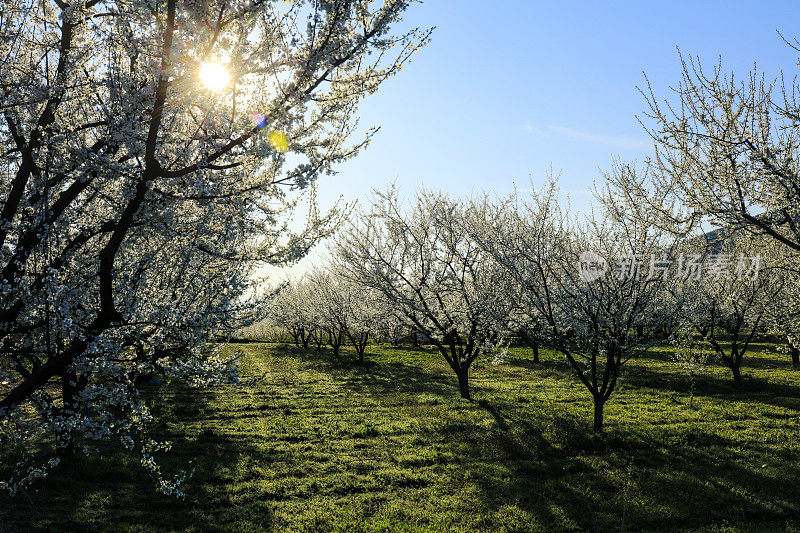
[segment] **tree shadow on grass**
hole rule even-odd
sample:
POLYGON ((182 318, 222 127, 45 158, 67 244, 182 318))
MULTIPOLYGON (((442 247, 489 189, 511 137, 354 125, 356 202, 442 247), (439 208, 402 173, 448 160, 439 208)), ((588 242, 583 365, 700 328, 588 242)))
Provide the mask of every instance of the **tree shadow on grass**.
MULTIPOLYGON (((733 383, 731 379, 721 378, 704 374, 697 376, 695 387, 695 397, 702 396, 719 399, 727 399, 735 401, 751 401, 768 404, 778 407, 800 411, 800 387, 768 381, 764 379, 750 376, 744 371, 742 385, 737 388, 733 383)), ((682 394, 688 394, 690 387, 688 376, 676 373, 662 373, 638 366, 631 366, 624 370, 621 380, 625 387, 642 388, 648 388, 682 394)))
MULTIPOLYGON (((800 472, 794 464, 783 465, 779 470, 766 471, 753 464, 753 456, 737 449, 737 443, 714 434, 713 438, 698 439, 711 444, 683 445, 645 449, 633 459, 637 474, 635 489, 637 495, 644 498, 644 504, 631 509, 631 521, 649 529, 660 529, 682 525, 688 527, 706 528, 748 524, 770 524, 783 530, 789 520, 796 520, 800 509, 797 503, 800 495, 795 479, 800 472)), ((754 451, 764 460, 771 456, 766 449, 754 451)))
POLYGON ((575 375, 575 371, 565 357, 556 357, 545 359, 544 358, 537 364, 530 359, 513 357, 507 360, 506 365, 508 366, 522 368, 534 372, 539 376, 546 378, 551 377, 567 379, 576 379, 575 375))
MULTIPOLYGON (((168 480, 171 474, 194 469, 194 473, 182 487, 186 495, 185 500, 156 493, 155 481, 139 463, 139 456, 116 448, 102 448, 90 456, 77 455, 58 466, 51 475, 33 485, 26 496, 0 499, 1 519, 10 518, 4 531, 113 531, 128 530, 157 532, 179 530, 225 531, 236 529, 237 520, 247 516, 247 526, 268 529, 272 522, 272 513, 263 502, 256 500, 238 501, 236 505, 251 505, 254 509, 245 513, 235 509, 225 485, 233 482, 231 461, 243 456, 264 457, 264 452, 246 441, 232 438, 214 429, 207 429, 189 438, 177 427, 174 431, 167 428, 165 419, 154 428, 156 437, 172 440, 172 450, 155 455, 168 480)), ((202 394, 196 389, 180 387, 167 392, 166 386, 144 392, 158 399, 153 411, 160 412, 160 418, 172 417, 169 422, 191 423, 208 415, 213 409, 210 405, 208 393, 202 394), (170 402, 169 409, 160 408, 170 402)))
MULTIPOLYGON (((344 351, 338 357, 334 356, 331 350, 326 348, 319 352, 314 349, 304 350, 291 345, 278 345, 272 354, 279 355, 289 355, 304 363, 308 368, 335 376, 338 383, 353 391, 383 398, 400 395, 431 394, 448 398, 459 398, 459 393, 457 377, 449 368, 437 350, 431 347, 383 347, 380 353, 367 353, 365 363, 359 363, 352 352, 344 351), (435 362, 434 370, 430 369, 431 361, 435 362)), ((489 389, 480 385, 476 380, 470 379, 470 391, 473 397, 489 389)))
MULTIPOLYGON (((755 401, 779 407, 800 411, 800 387, 752 376, 747 370, 769 369, 782 368, 793 372, 791 363, 772 358, 755 358, 745 359, 742 368, 743 381, 740 387, 735 386, 731 377, 717 377, 702 373, 696 377, 695 396, 701 396, 738 401, 755 401)), ((641 365, 627 364, 622 370, 619 381, 624 387, 653 389, 680 394, 688 394, 690 389, 689 375, 679 372, 660 372, 641 365)), ((574 370, 565 359, 548 359, 536 364, 525 358, 510 358, 506 364, 537 372, 542 378, 555 377, 562 377, 566 379, 575 379, 574 370)), ((653 352, 641 358, 671 362, 670 356, 661 352, 653 352)), ((710 362, 707 367, 719 369, 729 375, 729 370, 720 363, 710 362)))
MULTIPOLYGON (((395 402, 398 396, 412 396, 422 394, 427 394, 452 398, 457 398, 459 394, 457 380, 455 374, 432 371, 415 366, 401 363, 391 363, 387 364, 376 364, 369 367, 352 369, 340 373, 337 379, 341 385, 353 391, 369 394, 375 397, 393 398, 395 402)), ((471 388, 473 392, 480 389, 471 383, 471 388)))
MULTIPOLYGON (((328 353, 306 353, 297 353, 307 365, 318 371, 335 376, 336 382, 350 390, 378 397, 388 398, 402 396, 425 394, 454 398, 459 396, 458 382, 455 374, 443 364, 441 370, 425 368, 416 364, 397 361, 386 361, 381 358, 369 359, 362 365, 347 354, 337 358, 328 353)), ((483 391, 483 387, 471 380, 470 389, 473 393, 483 391)), ((434 357, 438 353, 427 349, 424 357, 434 357)), ((409 350, 399 350, 405 353, 409 350)))
POLYGON ((762 526, 783 528, 798 516, 800 489, 794 481, 800 470, 794 463, 787 465, 787 470, 766 470, 750 465, 770 456, 768 450, 746 451, 737 448, 737 443, 715 434, 696 439, 694 445, 665 446, 640 435, 618 431, 596 436, 579 421, 570 417, 552 417, 545 423, 515 415, 509 406, 492 405, 493 416, 502 418, 511 429, 477 432, 467 437, 468 455, 479 459, 463 463, 476 471, 470 477, 478 487, 484 506, 497 510, 511 503, 529 514, 539 526, 551 529, 577 529, 589 531, 620 530, 624 512, 626 529, 659 531, 687 528, 703 529, 753 523, 755 530, 764 530, 762 526))
MULTIPOLYGON (((781 369, 790 370, 794 369, 789 355, 773 351, 775 345, 767 344, 751 344, 743 358, 743 370, 749 368, 754 370, 759 369, 781 369)), ((650 350, 636 358, 640 360, 647 360, 670 363, 674 364, 673 351, 671 348, 668 350, 650 350)), ((711 355, 709 361, 709 366, 723 366, 715 356, 711 355)), ((721 342, 720 345, 728 354, 730 351, 730 343, 721 342)))
MULTIPOLYGON (((463 464, 471 471, 468 477, 477 487, 483 506, 495 513, 511 504, 531 516, 535 530, 591 530, 605 524, 597 515, 598 503, 584 494, 587 483, 600 489, 606 495, 612 488, 591 467, 574 456, 572 451, 561 447, 528 422, 504 413, 504 407, 483 401, 482 405, 498 422, 498 430, 478 431, 465 435, 466 455, 475 458, 463 464), (504 432, 500 419, 510 429, 504 432)), ((555 420, 564 432, 564 440, 579 444, 585 434, 578 426, 578 422, 568 418, 555 420), (579 435, 580 439, 572 438, 579 435)))

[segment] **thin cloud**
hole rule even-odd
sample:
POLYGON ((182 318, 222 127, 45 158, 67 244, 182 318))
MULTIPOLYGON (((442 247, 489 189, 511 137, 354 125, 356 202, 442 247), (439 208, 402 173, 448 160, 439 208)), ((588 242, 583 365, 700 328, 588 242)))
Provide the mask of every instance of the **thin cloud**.
POLYGON ((544 135, 544 132, 539 128, 535 126, 533 126, 530 120, 526 120, 521 129, 527 132, 532 133, 538 135, 544 135))
POLYGON ((576 141, 598 145, 608 146, 628 150, 632 150, 645 151, 651 149, 651 144, 644 140, 630 137, 609 135, 601 134, 573 129, 561 126, 547 125, 544 130, 534 125, 528 120, 522 125, 522 130, 529 133, 546 137, 551 137, 553 134, 569 138, 576 141))
POLYGON ((629 137, 608 135, 576 130, 559 126, 548 126, 550 130, 558 134, 578 141, 601 145, 612 146, 619 148, 633 150, 646 150, 650 148, 650 144, 643 140, 629 137))

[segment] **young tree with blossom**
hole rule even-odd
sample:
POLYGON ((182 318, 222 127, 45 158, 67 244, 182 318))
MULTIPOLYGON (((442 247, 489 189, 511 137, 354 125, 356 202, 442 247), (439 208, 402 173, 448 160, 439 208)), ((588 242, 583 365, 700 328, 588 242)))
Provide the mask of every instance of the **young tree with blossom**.
POLYGON ((385 318, 381 312, 385 307, 375 292, 359 286, 340 276, 329 268, 315 271, 308 277, 312 288, 314 305, 318 311, 322 328, 329 333, 329 339, 335 355, 339 355, 340 347, 345 340, 349 340, 356 352, 359 362, 363 364, 367 346, 370 340, 379 330, 380 324, 385 318))
POLYGON ((347 320, 347 306, 333 282, 331 274, 325 270, 320 269, 312 272, 308 277, 313 293, 313 304, 316 308, 319 316, 319 327, 327 336, 328 344, 331 348, 335 357, 340 357, 341 346, 346 342, 346 334, 344 330, 347 320))
POLYGON ((758 249, 760 253, 764 254, 763 261, 768 267, 767 290, 769 294, 769 301, 765 308, 765 321, 768 328, 778 334, 783 336, 786 342, 786 350, 791 359, 792 365, 796 368, 800 368, 800 257, 785 247, 761 245, 758 249))
POLYGON ((690 395, 689 408, 695 408, 693 403, 695 394, 697 374, 701 371, 709 359, 709 355, 705 345, 694 338, 691 330, 678 331, 672 340, 674 348, 672 356, 672 360, 676 363, 689 375, 690 391, 690 395))
POLYGON ((742 362, 755 336, 765 328, 768 309, 780 288, 771 282, 775 272, 763 265, 764 257, 760 255, 762 239, 746 235, 735 238, 729 235, 724 236, 708 244, 695 241, 681 252, 687 266, 684 276, 676 280, 674 288, 683 302, 681 313, 685 323, 704 338, 720 361, 730 370, 736 387, 742 384, 742 362), (725 335, 725 343, 720 340, 720 335, 725 335))
POLYGON ((308 350, 314 334, 314 330, 318 324, 312 308, 313 304, 314 293, 307 279, 284 283, 269 301, 267 309, 268 320, 277 327, 288 333, 298 348, 308 350))

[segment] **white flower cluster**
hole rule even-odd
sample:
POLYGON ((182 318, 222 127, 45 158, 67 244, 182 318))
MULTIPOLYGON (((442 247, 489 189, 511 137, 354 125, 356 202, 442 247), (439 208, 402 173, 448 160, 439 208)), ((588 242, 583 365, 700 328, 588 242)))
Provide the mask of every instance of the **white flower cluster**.
POLYGON ((506 364, 509 357, 509 353, 507 348, 503 348, 502 350, 493 352, 493 358, 491 364, 496 366, 506 364))
MULTIPOLYGON (((48 470, 53 468, 59 464, 60 460, 57 458, 52 458, 45 463, 39 466, 30 466, 19 474, 15 476, 14 480, 10 481, 6 480, 0 480, 0 491, 6 492, 11 496, 16 495, 18 491, 34 481, 43 478, 47 474, 48 470)), ((19 469, 19 463, 16 468, 19 469)))

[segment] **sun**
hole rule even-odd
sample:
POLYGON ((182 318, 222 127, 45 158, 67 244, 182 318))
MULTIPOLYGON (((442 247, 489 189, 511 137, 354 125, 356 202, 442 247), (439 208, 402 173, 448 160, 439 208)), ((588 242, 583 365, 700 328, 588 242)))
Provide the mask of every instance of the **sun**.
POLYGON ((222 63, 204 62, 200 66, 199 77, 204 87, 213 91, 223 90, 230 82, 230 74, 222 63))

